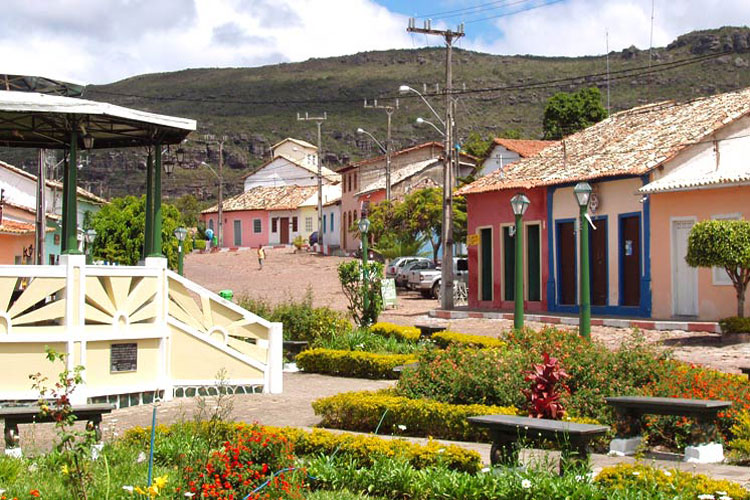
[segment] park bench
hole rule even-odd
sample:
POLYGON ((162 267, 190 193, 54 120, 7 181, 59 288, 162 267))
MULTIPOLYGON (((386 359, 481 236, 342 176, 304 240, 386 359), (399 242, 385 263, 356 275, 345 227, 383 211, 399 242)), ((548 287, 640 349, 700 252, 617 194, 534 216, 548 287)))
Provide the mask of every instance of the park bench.
POLYGON ((741 372, 750 378, 750 367, 740 367, 741 372))
MULTIPOLYGON (((610 451, 619 454, 633 454, 640 441, 641 421, 643 415, 649 414, 691 417, 698 421, 700 432, 700 439, 706 442, 720 442, 716 422, 719 412, 727 410, 732 406, 732 402, 716 400, 702 400, 638 396, 607 397, 605 401, 615 409, 617 416, 617 422, 616 426, 617 438, 610 447, 610 451)), ((693 452, 694 447, 686 448, 686 458, 688 458, 688 451, 693 452)))
POLYGON ((419 362, 412 362, 414 363, 409 363, 402 365, 395 366, 392 370, 392 371, 396 373, 400 373, 404 371, 406 369, 415 369, 419 366, 419 362))
MULTIPOLYGON (((18 428, 19 424, 54 422, 55 421, 50 415, 44 415, 38 405, 10 407, 0 408, 0 421, 3 421, 6 455, 10 449, 20 449, 20 438, 18 428)), ((100 426, 103 414, 109 413, 114 409, 113 405, 106 403, 99 404, 79 405, 72 407, 72 414, 76 420, 87 420, 86 429, 95 433, 97 443, 101 440, 102 435, 100 426)))
POLYGON ((428 325, 416 325, 414 326, 420 330, 420 339, 430 339, 433 334, 446 330, 446 327, 442 326, 428 325))
POLYGON ((509 415, 486 415, 469 417, 468 421, 475 425, 488 428, 492 439, 490 458, 492 465, 502 465, 517 466, 519 462, 518 458, 520 447, 524 444, 538 444, 551 441, 559 444, 562 451, 560 462, 561 474, 567 466, 579 462, 587 462, 590 452, 589 445, 592 440, 605 435, 609 430, 608 426, 584 424, 570 422, 509 415))

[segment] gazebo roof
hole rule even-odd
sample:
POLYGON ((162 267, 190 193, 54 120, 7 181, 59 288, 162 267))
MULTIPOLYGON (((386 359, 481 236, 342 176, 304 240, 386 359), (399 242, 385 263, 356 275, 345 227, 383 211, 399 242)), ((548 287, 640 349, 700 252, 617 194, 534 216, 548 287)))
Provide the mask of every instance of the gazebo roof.
POLYGON ((68 147, 73 124, 77 123, 80 139, 85 134, 93 136, 93 149, 146 146, 157 143, 166 144, 178 144, 197 127, 195 120, 151 113, 100 102, 83 99, 29 92, 0 91, 0 146, 13 147, 59 149, 68 147))

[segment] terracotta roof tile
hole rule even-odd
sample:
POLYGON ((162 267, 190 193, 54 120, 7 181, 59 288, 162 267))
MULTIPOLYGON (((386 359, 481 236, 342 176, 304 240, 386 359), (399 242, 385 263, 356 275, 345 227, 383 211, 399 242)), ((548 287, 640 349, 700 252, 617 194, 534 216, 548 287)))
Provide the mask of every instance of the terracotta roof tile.
MULTIPOLYGON (((0 167, 28 178, 36 182, 37 176, 26 171, 20 168, 0 160, 0 167)), ((96 195, 80 187, 77 187, 77 193, 80 197, 99 204, 108 204, 107 200, 96 195)), ((50 179, 46 179, 46 186, 52 189, 62 191, 63 187, 62 182, 50 179)))
POLYGON ((4 219, 0 225, 0 233, 21 234, 35 233, 35 225, 30 223, 26 223, 20 222, 4 219))
MULTIPOLYGON (((295 210, 315 193, 317 192, 317 186, 302 186, 290 185, 274 187, 258 186, 245 192, 223 201, 223 211, 227 212, 231 211, 254 210, 295 210)), ((218 204, 201 212, 204 213, 214 213, 218 211, 218 204)))
POLYGON ((641 175, 669 160, 690 145, 703 140, 715 131, 750 113, 750 87, 741 91, 716 95, 681 103, 670 101, 647 105, 618 113, 541 151, 534 157, 522 159, 475 181, 459 190, 459 195, 506 189, 521 189, 587 180, 619 175, 641 175))
POLYGON ((542 149, 555 144, 559 141, 539 140, 516 139, 494 138, 493 143, 502 146, 509 150, 517 153, 524 158, 533 156, 539 153, 542 149))

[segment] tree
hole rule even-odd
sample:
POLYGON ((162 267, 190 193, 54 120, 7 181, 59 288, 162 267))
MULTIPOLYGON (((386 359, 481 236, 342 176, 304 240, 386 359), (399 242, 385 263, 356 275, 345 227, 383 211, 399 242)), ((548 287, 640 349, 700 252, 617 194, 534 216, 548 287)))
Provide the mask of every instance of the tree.
POLYGON ((601 93, 597 87, 582 89, 574 93, 559 92, 549 99, 544 109, 543 127, 545 139, 561 139, 565 136, 586 128, 598 122, 607 117, 607 111, 602 104, 601 93))
POLYGON ((182 220, 185 226, 190 228, 195 227, 198 225, 200 213, 202 209, 207 208, 210 203, 206 202, 203 203, 197 200, 195 196, 191 194, 185 194, 174 201, 174 205, 179 211, 182 216, 182 220))
POLYGON ((695 224, 690 232, 686 260, 691 267, 721 267, 727 272, 736 290, 737 302, 737 317, 744 317, 745 294, 750 282, 750 221, 744 220, 707 220, 695 224))
MULTIPOLYGON (((136 265, 142 256, 145 234, 145 195, 138 198, 131 196, 120 198, 115 198, 92 217, 91 224, 97 233, 92 248, 94 258, 118 263, 122 265, 136 265)), ((179 211, 172 205, 162 203, 162 254, 166 256, 170 268, 176 269, 178 257, 178 243, 174 235, 174 229, 184 225, 179 211)), ((190 237, 183 242, 185 252, 192 251, 192 242, 190 237)))

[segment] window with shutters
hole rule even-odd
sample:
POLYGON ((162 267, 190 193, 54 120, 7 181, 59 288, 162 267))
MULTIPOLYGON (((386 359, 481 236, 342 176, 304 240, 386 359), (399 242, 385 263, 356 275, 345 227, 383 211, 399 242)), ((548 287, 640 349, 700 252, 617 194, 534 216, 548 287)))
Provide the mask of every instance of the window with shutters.
POLYGON ((330 231, 333 232, 334 230, 334 213, 331 213, 330 216, 330 231))
POLYGON ((313 228, 313 218, 311 217, 305 217, 305 231, 308 232, 312 232, 313 228))
POLYGON ((278 218, 272 218, 271 221, 271 229, 272 233, 276 233, 277 231, 278 218))
POLYGON ((253 232, 256 233, 261 233, 262 231, 262 222, 260 218, 257 218, 253 219, 253 232))
POLYGON ((292 232, 297 232, 298 230, 298 220, 296 216, 294 217, 292 217, 292 232))

